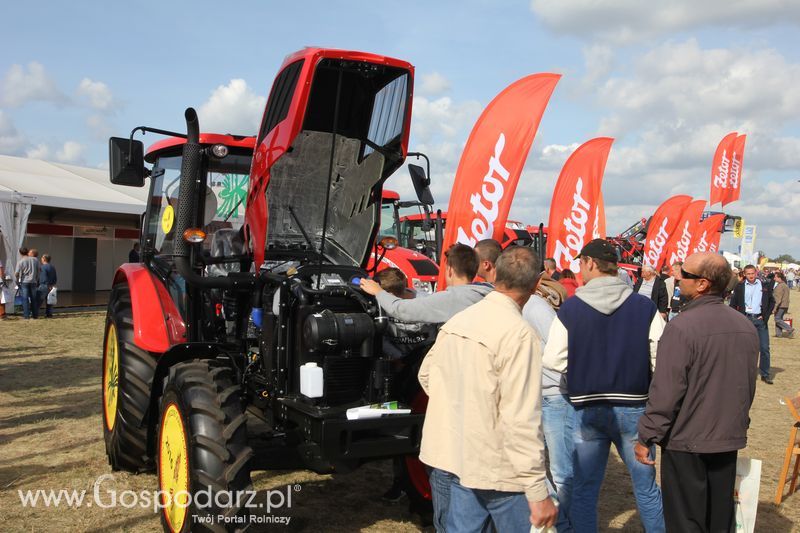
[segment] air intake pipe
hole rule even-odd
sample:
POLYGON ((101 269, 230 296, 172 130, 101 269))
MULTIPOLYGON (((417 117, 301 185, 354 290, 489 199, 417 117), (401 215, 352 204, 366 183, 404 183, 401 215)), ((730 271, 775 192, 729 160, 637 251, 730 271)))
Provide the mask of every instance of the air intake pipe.
POLYGON ((177 222, 174 240, 174 263, 178 272, 188 284, 202 288, 241 289, 252 289, 255 280, 253 276, 200 276, 192 269, 190 244, 183 237, 184 232, 195 224, 198 200, 197 192, 199 188, 204 186, 202 178, 203 148, 199 141, 199 124, 196 111, 192 108, 187 108, 185 112, 187 131, 187 140, 183 148, 179 201, 177 212, 177 222))

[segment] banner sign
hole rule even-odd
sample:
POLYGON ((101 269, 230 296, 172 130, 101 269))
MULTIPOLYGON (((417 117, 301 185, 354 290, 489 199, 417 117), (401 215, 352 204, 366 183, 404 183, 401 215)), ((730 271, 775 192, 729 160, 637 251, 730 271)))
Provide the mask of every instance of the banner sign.
POLYGON ((440 259, 440 273, 437 289, 444 291, 446 267, 444 253, 451 245, 457 242, 473 246, 482 239, 493 238, 499 242, 502 240, 508 215, 520 175, 544 111, 561 75, 544 73, 527 76, 513 83, 493 99, 478 119, 468 139, 458 166, 448 207, 448 217, 440 259))
POLYGON ((742 238, 741 251, 740 255, 745 262, 751 262, 755 250, 754 250, 756 235, 756 225, 745 225, 744 234, 742 238))
POLYGON ((550 208, 546 257, 553 257, 559 270, 568 268, 574 272, 579 272, 578 254, 586 242, 590 241, 595 235, 605 234, 605 215, 602 205, 601 186, 605 167, 613 139, 609 138, 595 138, 578 147, 565 162, 554 190, 550 208))
POLYGON ((690 254, 693 238, 697 233, 701 217, 706 204, 706 200, 697 200, 690 203, 684 212, 667 246, 667 250, 665 254, 666 260, 668 265, 672 265, 678 262, 684 262, 687 256, 690 254))
POLYGON ((720 231, 725 218, 725 213, 720 213, 709 216, 699 224, 691 245, 691 253, 706 252, 706 251, 717 252, 721 235, 720 231))
POLYGON ((740 196, 742 169, 743 171, 743 158, 746 139, 746 135, 739 135, 736 139, 733 148, 730 173, 729 172, 728 187, 722 201, 723 208, 726 205, 738 200, 740 196))
POLYGON ((656 211, 648 223, 643 255, 643 263, 659 271, 666 259, 666 247, 686 208, 693 199, 687 195, 676 195, 666 200, 656 211))
POLYGON ((722 139, 717 148, 712 163, 710 200, 709 203, 710 206, 723 201, 728 193, 729 183, 729 178, 731 170, 731 158, 734 150, 734 146, 737 136, 737 132, 731 132, 722 139))

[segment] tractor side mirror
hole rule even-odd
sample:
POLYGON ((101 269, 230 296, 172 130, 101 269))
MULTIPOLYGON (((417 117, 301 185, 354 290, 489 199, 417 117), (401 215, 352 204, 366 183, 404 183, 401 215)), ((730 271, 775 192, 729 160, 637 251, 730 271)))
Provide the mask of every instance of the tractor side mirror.
POLYGON ((111 137, 109 141, 110 180, 113 184, 126 186, 139 187, 143 187, 146 174, 146 170, 144 164, 144 154, 143 143, 140 141, 133 141, 127 138, 121 138, 111 137))
POLYGON ((420 165, 408 164, 409 173, 418 198, 421 203, 427 205, 434 205, 434 200, 432 194, 429 188, 430 182, 429 178, 426 176, 425 171, 420 165))

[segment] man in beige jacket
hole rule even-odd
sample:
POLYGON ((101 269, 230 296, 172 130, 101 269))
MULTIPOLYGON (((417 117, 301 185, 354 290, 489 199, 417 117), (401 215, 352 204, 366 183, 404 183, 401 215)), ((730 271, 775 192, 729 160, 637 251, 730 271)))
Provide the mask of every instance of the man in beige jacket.
POLYGON ((541 429, 541 347, 539 337, 521 315, 521 310, 536 288, 538 259, 531 248, 513 247, 503 252, 497 262, 495 290, 482 300, 456 315, 441 328, 437 341, 425 358, 419 372, 420 383, 429 397, 421 447, 420 459, 429 466, 452 473, 456 478, 452 486, 445 527, 449 532, 480 531, 492 520, 497 531, 505 532, 528 532, 531 526, 552 526, 557 518, 557 510, 548 495, 545 472, 544 447, 541 429))

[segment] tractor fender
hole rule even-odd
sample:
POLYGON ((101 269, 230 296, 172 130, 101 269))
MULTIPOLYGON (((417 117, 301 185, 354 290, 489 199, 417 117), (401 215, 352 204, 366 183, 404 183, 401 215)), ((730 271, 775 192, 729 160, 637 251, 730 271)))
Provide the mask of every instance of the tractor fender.
POLYGON ((126 281, 130 290, 135 346, 156 355, 165 353, 174 345, 186 341, 186 325, 164 284, 143 264, 127 263, 119 267, 114 278, 114 285, 126 281))
MULTIPOLYGON (((150 398, 148 411, 149 415, 145 417, 151 435, 155 435, 159 416, 159 403, 165 387, 167 378, 171 367, 180 362, 197 359, 214 359, 220 356, 227 356, 228 352, 221 344, 205 342, 195 342, 187 343, 183 342, 172 346, 158 358, 150 391, 150 398)), ((148 446, 148 453, 151 457, 155 452, 155 439, 149 439, 148 446)))

